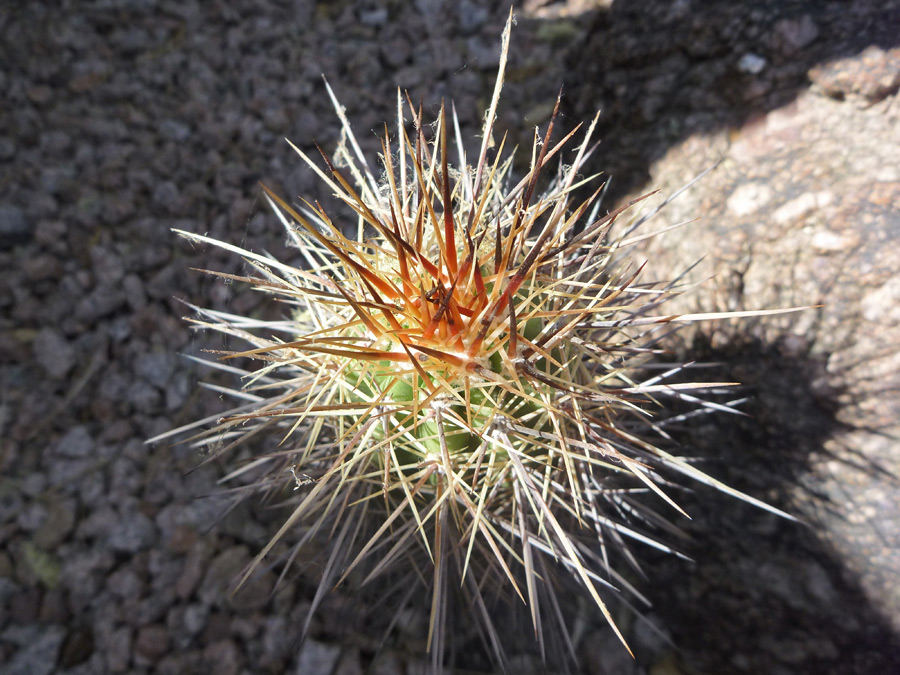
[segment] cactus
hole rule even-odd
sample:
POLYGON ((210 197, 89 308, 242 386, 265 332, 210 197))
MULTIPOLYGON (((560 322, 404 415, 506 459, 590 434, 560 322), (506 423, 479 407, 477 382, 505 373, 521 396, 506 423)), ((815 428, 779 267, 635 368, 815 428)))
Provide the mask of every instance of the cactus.
POLYGON ((373 173, 331 88, 327 88, 343 126, 343 141, 332 159, 321 150, 321 165, 295 146, 296 153, 355 215, 355 223, 335 222, 320 203, 291 204, 264 186, 262 190, 303 261, 299 267, 206 236, 180 231, 188 240, 225 249, 243 257, 251 271, 245 277, 212 272, 277 298, 290 310, 285 320, 265 321, 196 307, 195 325, 245 340, 249 348, 221 355, 223 361, 243 356, 261 364, 234 393, 243 403, 193 439, 219 453, 253 442, 255 458, 230 476, 268 469, 256 485, 263 491, 292 482, 294 503, 287 519, 247 572, 245 579, 291 530, 302 532, 300 545, 317 535, 330 534, 331 542, 315 606, 330 588, 351 578, 363 584, 389 571, 403 570, 429 590, 430 616, 427 641, 436 670, 443 658, 449 594, 459 585, 501 666, 505 660, 487 600, 499 586, 526 606, 542 652, 546 616, 564 633, 567 625, 553 591, 556 576, 571 576, 626 644, 603 598, 609 587, 631 589, 626 568, 637 565, 633 543, 673 551, 664 541, 672 515, 687 516, 667 492, 673 476, 699 481, 767 509, 778 511, 723 485, 674 453, 659 413, 666 398, 688 401, 700 412, 733 408, 706 402, 696 393, 725 383, 671 383, 683 365, 652 371, 645 366, 659 360, 661 333, 678 323, 742 315, 717 313, 672 316, 660 311, 675 285, 641 283, 640 268, 628 262, 627 249, 643 237, 635 231, 653 212, 633 216, 649 194, 608 213, 600 213, 597 176, 582 177, 597 119, 554 142, 559 100, 544 135, 535 134, 528 174, 515 181, 505 138, 491 148, 513 17, 502 36, 501 63, 476 162, 468 163, 455 114, 442 108, 434 126, 398 91, 396 131, 384 130, 379 171, 373 173), (256 445, 262 431, 274 440, 268 449, 256 445))

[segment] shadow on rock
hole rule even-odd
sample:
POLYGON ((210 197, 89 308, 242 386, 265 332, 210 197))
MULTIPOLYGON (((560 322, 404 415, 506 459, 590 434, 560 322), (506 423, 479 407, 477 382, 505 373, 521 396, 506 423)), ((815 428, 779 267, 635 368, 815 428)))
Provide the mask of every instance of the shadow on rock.
POLYGON ((614 1, 608 12, 597 12, 583 42, 571 48, 568 60, 573 95, 569 101, 574 119, 590 119, 598 108, 602 110, 598 132, 603 141, 596 162, 613 179, 609 195, 614 201, 648 181, 650 165, 670 148, 694 134, 736 129, 762 115, 787 104, 810 85, 836 100, 857 99, 864 105, 875 103, 900 88, 900 4, 873 0, 822 3, 805 0, 737 2, 714 0, 702 3, 661 0, 614 1), (852 58, 864 51, 864 59, 852 58))
MULTIPOLYGON (((898 672, 900 665, 900 638, 866 595, 816 525, 822 512, 848 513, 847 505, 833 503, 841 497, 815 475, 813 467, 832 463, 871 473, 885 473, 880 467, 838 442, 842 434, 853 431, 835 420, 839 392, 823 391, 818 387, 824 363, 792 353, 782 344, 770 345, 741 337, 715 350, 700 337, 689 355, 699 362, 719 362, 712 380, 744 382, 751 398, 743 407, 747 417, 716 414, 697 418, 677 431, 696 451, 702 468, 734 487, 797 516, 804 522, 795 523, 703 488, 678 500, 693 519, 685 528, 694 541, 685 551, 697 561, 691 566, 667 556, 651 562, 651 596, 656 616, 673 638, 685 673, 861 674, 898 672)), ((856 529, 871 530, 875 522, 855 523, 856 529)), ((900 477, 885 475, 896 486, 900 477)))

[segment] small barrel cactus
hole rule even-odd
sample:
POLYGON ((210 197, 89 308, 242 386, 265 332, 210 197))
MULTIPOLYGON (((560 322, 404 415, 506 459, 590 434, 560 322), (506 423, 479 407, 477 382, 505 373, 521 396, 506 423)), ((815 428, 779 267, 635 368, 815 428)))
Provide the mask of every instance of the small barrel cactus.
POLYGON ((501 665, 505 660, 487 600, 500 585, 527 605, 537 640, 543 649, 543 617, 550 616, 563 632, 567 624, 553 593, 553 579, 561 573, 574 578, 625 643, 600 593, 608 586, 631 588, 609 559, 634 563, 627 541, 671 550, 656 534, 669 519, 648 506, 646 493, 654 493, 666 510, 682 511, 663 489, 664 475, 681 475, 770 508, 723 485, 664 448, 666 433, 653 414, 665 396, 694 402, 699 410, 730 407, 706 403, 689 392, 722 385, 710 383, 669 384, 681 367, 672 365, 647 380, 644 366, 658 355, 656 329, 673 322, 721 318, 723 314, 672 316, 658 311, 673 289, 638 282, 639 272, 624 255, 644 217, 612 230, 638 200, 608 213, 599 214, 600 184, 581 201, 576 199, 595 178, 580 175, 590 152, 595 122, 553 143, 556 110, 542 138, 536 131, 529 173, 516 182, 504 140, 492 148, 493 129, 509 43, 511 20, 502 37, 501 64, 476 163, 468 163, 456 118, 442 107, 434 127, 399 93, 395 136, 385 127, 379 172, 372 172, 333 93, 327 88, 343 125, 343 142, 332 159, 321 151, 323 168, 295 146, 296 152, 355 215, 355 223, 335 222, 319 203, 290 204, 264 186, 263 191, 303 261, 297 266, 197 234, 179 232, 190 241, 218 246, 242 256, 253 272, 241 277, 219 274, 279 298, 290 311, 286 319, 270 322, 197 308, 196 325, 245 340, 250 347, 222 356, 253 358, 261 364, 235 393, 244 403, 198 436, 221 452, 272 431, 274 442, 234 475, 266 465, 271 471, 259 488, 294 481, 296 503, 283 526, 255 560, 256 566, 290 530, 302 532, 301 544, 317 534, 331 534, 331 545, 316 604, 328 589, 352 576, 362 582, 403 567, 430 593, 428 644, 437 668, 442 658, 451 581, 460 586, 501 665), (450 162, 452 136, 458 161, 450 162))

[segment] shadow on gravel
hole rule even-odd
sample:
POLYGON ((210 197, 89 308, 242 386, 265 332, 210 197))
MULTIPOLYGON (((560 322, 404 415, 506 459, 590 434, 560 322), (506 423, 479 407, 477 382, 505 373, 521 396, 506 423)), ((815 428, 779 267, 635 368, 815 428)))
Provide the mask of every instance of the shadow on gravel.
POLYGON ((568 111, 575 120, 590 119, 598 108, 602 110, 597 136, 603 140, 595 164, 613 178, 608 197, 614 201, 645 184, 650 177, 648 168, 670 148, 694 134, 738 128, 791 101, 812 83, 834 98, 859 97, 866 103, 876 102, 900 86, 884 52, 900 44, 900 4, 875 0, 821 2, 802 0, 675 2, 668 0, 616 0, 608 11, 595 13, 585 39, 569 51, 568 111), (857 71, 851 72, 839 60, 856 55, 868 48, 872 50, 857 71))
MULTIPOLYGON (((684 526, 694 541, 684 549, 696 562, 690 565, 668 556, 649 557, 650 580, 646 589, 653 604, 653 615, 670 634, 681 653, 685 673, 759 673, 855 675, 900 672, 900 637, 873 607, 831 546, 817 535, 815 524, 794 523, 700 486, 694 493, 682 495, 677 500, 694 519, 684 526)), ((694 449, 703 468, 729 485, 794 514, 806 514, 811 503, 815 508, 848 514, 847 504, 838 504, 808 472, 813 460, 847 462, 871 472, 884 472, 861 457, 827 455, 824 444, 847 430, 832 416, 839 392, 819 392, 817 384, 825 364, 786 352, 784 346, 737 338, 720 350, 703 343, 695 344, 688 358, 722 364, 707 373, 712 381, 742 381, 750 400, 742 408, 749 415, 706 415, 678 430, 678 437, 694 449)), ((900 477, 888 476, 889 482, 900 483, 900 477)))

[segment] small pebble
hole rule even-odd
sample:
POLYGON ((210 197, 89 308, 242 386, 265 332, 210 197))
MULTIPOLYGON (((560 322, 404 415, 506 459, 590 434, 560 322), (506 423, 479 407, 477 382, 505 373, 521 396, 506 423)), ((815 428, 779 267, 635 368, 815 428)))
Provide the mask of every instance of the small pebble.
POLYGON ((153 624, 139 629, 135 643, 135 650, 137 654, 151 663, 155 663, 168 651, 170 642, 168 632, 165 626, 158 624, 153 624))
POLYGON ((11 205, 0 205, 0 250, 8 250, 15 246, 27 243, 34 236, 34 230, 23 210, 11 205))

